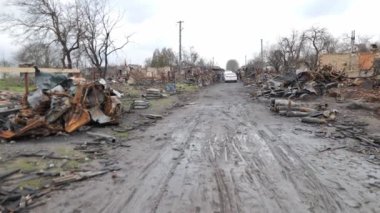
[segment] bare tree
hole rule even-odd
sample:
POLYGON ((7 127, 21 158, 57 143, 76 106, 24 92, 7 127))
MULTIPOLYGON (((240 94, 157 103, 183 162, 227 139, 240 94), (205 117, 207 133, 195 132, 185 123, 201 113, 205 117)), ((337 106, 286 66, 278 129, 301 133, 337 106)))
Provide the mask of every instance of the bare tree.
POLYGON ((304 47, 306 39, 306 36, 304 32, 300 34, 296 31, 292 31, 291 35, 289 37, 285 37, 281 38, 278 44, 282 53, 282 59, 284 67, 285 70, 294 69, 297 67, 300 62, 301 52, 304 47))
POLYGON ((10 28, 19 38, 23 38, 24 40, 41 41, 45 43, 55 43, 61 46, 61 63, 64 68, 72 68, 73 63, 72 58, 72 53, 79 48, 79 43, 82 32, 81 27, 77 25, 80 24, 79 9, 72 0, 64 3, 58 0, 10 0, 10 6, 14 6, 19 10, 10 14, 2 14, 1 17, 2 29, 9 31, 10 28))
POLYGON ((190 62, 192 65, 196 65, 195 64, 199 62, 197 61, 201 58, 200 57, 199 53, 195 51, 193 47, 191 47, 190 50, 190 62))
POLYGON ((237 71, 239 69, 239 65, 237 61, 238 60, 233 59, 229 59, 231 60, 228 60, 226 66, 226 70, 237 71))
POLYGON ((360 52, 366 52, 370 51, 370 46, 372 37, 367 35, 360 35, 362 36, 358 36, 357 47, 357 51, 360 52))
POLYGON ((60 66, 61 61, 57 60, 59 57, 59 49, 53 45, 49 45, 44 43, 37 42, 35 43, 29 43, 22 46, 16 54, 15 57, 16 61, 20 63, 33 63, 38 66, 41 67, 56 67, 60 66))
POLYGON ((328 33, 326 28, 315 27, 311 27, 310 29, 306 31, 306 35, 308 40, 310 41, 311 45, 314 50, 314 55, 311 63, 310 66, 311 69, 316 69, 319 65, 319 59, 320 53, 324 50, 328 50, 330 44, 332 39, 331 38, 332 36, 328 33))
MULTIPOLYGON (((336 39, 337 40, 336 47, 336 52, 339 53, 347 53, 351 52, 351 36, 347 34, 343 34, 343 35, 336 39)), ((367 35, 358 35, 355 42, 356 49, 357 48, 355 51, 362 52, 367 52, 371 49, 369 48, 370 46, 372 37, 367 35)))
POLYGON ((175 66, 176 64, 176 57, 172 49, 170 48, 162 48, 162 50, 156 49, 153 54, 152 58, 149 58, 145 60, 145 62, 147 66, 156 67, 175 66))
POLYGON ((83 34, 83 38, 82 42, 83 44, 84 50, 90 61, 93 66, 95 66, 97 70, 103 73, 103 77, 105 77, 107 72, 109 56, 119 50, 125 47, 129 42, 129 36, 126 37, 125 41, 121 44, 117 46, 115 40, 111 39, 111 36, 115 29, 121 18, 120 16, 114 17, 111 11, 107 0, 80 0, 79 4, 81 9, 82 18, 83 34))
POLYGON ((280 72, 280 69, 283 64, 283 52, 276 46, 272 46, 268 53, 267 60, 268 60, 268 64, 273 67, 276 71, 276 72, 280 72))
MULTIPOLYGON (((0 65, 4 67, 9 67, 13 64, 12 63, 4 58, 4 55, 0 61, 0 65)), ((6 73, 3 73, 3 76, 6 76, 6 73)))
POLYGON ((182 63, 186 65, 192 66, 196 66, 199 65, 200 61, 201 59, 202 61, 201 55, 196 51, 194 47, 190 47, 189 51, 185 50, 182 51, 182 63))

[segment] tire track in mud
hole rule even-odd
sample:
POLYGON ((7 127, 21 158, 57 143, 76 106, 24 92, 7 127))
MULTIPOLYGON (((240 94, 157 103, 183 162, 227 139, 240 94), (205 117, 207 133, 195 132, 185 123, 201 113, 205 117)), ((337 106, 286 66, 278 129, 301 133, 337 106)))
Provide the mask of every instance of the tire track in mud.
POLYGON ((252 155, 245 155, 252 152, 247 146, 247 142, 248 138, 244 135, 235 131, 237 129, 247 129, 247 126, 243 120, 236 115, 236 106, 231 106, 228 108, 232 111, 232 115, 223 109, 220 109, 222 114, 229 118, 227 123, 217 123, 224 127, 224 132, 218 137, 215 135, 211 136, 213 142, 209 142, 205 152, 208 156, 210 162, 213 168, 218 189, 221 208, 221 212, 249 212, 250 206, 254 207, 261 212, 265 212, 269 209, 277 209, 272 207, 273 202, 268 202, 262 206, 263 201, 262 197, 266 198, 270 197, 270 200, 276 200, 277 206, 279 206, 278 210, 282 209, 283 212, 286 212, 282 206, 279 198, 276 198, 275 190, 270 190, 274 184, 261 174, 260 168, 251 160, 252 155), (244 193, 247 198, 242 198, 244 193), (252 185, 257 185, 253 189, 252 185))
MULTIPOLYGON (((228 148, 228 143, 231 143, 231 138, 225 135, 224 139, 222 138, 221 142, 223 148, 219 149, 221 153, 223 152, 224 154, 219 154, 219 159, 214 155, 208 155, 208 159, 212 167, 213 171, 214 179, 216 183, 218 191, 220 210, 221 213, 230 212, 240 212, 239 204, 241 202, 238 196, 238 191, 234 183, 233 174, 231 174, 232 168, 228 169, 225 164, 229 164, 229 161, 232 160, 232 152, 231 148, 228 148)), ((214 144, 218 143, 218 137, 214 136, 214 144)), ((245 161, 241 155, 239 155, 241 161, 245 161)), ((229 127, 225 126, 226 130, 229 127)), ((211 146, 205 148, 206 148, 213 147, 211 146)))
MULTIPOLYGON (((270 150, 273 156, 282 169, 282 175, 284 179, 291 183, 298 194, 298 196, 308 207, 307 211, 316 212, 344 212, 343 206, 340 203, 336 198, 337 196, 335 191, 332 191, 321 183, 321 182, 314 173, 314 172, 291 148, 282 141, 277 130, 271 128, 270 125, 262 125, 253 120, 252 117, 246 116, 240 116, 244 118, 248 118, 247 122, 252 124, 255 128, 259 137, 257 140, 262 140, 270 150)), ((257 120, 263 120, 259 113, 252 113, 257 120)), ((259 158, 254 158, 256 165, 263 165, 259 158)))
MULTIPOLYGON (((286 146, 286 152, 284 152, 284 143, 276 141, 276 143, 269 138, 263 130, 257 130, 258 134, 264 141, 270 152, 282 169, 281 173, 285 180, 290 181, 302 202, 306 202, 307 210, 313 212, 318 212, 322 211, 327 212, 333 212, 342 211, 342 206, 334 199, 336 195, 328 190, 317 178, 314 173, 299 157, 289 146, 286 146)), ((269 194, 275 201, 279 208, 283 212, 293 212, 292 206, 288 204, 289 198, 286 198, 287 193, 282 191, 273 179, 272 175, 266 174, 267 168, 266 162, 263 162, 263 158, 253 157, 248 163, 248 167, 246 168, 246 172, 252 180, 256 180, 267 189, 262 192, 264 196, 269 194)), ((241 159, 242 155, 237 149, 233 141, 231 139, 233 147, 241 159)), ((239 111, 239 105, 235 105, 235 111, 242 112, 242 107, 239 111)), ((248 118, 248 116, 240 116, 236 115, 230 117, 248 118)), ((257 122, 252 122, 253 126, 257 128, 257 122)), ((239 123, 248 123, 243 121, 239 123)), ((270 131, 273 133, 276 131, 272 130, 270 131)), ((260 140, 260 137, 255 139, 260 140)), ((248 155, 246 158, 249 159, 248 155)))
POLYGON ((186 149, 188 149, 190 141, 192 140, 192 135, 194 132, 199 122, 199 119, 200 115, 198 115, 194 120, 194 124, 187 130, 189 130, 188 135, 185 139, 185 140, 181 147, 181 151, 179 156, 178 156, 177 160, 175 160, 172 166, 169 171, 168 176, 167 176, 162 184, 158 194, 154 202, 154 206, 153 207, 152 212, 156 212, 165 192, 166 192, 170 179, 172 178, 179 164, 179 162, 183 159, 185 152, 186 149))
POLYGON ((274 156, 279 164, 284 168, 284 177, 292 183, 294 187, 300 195, 304 198, 303 200, 311 208, 307 209, 312 212, 340 212, 344 211, 340 203, 336 199, 337 195, 324 186, 318 179, 310 167, 308 167, 306 163, 288 146, 284 145, 284 143, 277 139, 274 139, 269 136, 266 131, 262 130, 258 130, 259 135, 264 139, 268 146, 274 154, 274 156))
POLYGON ((156 212, 158 206, 166 189, 167 185, 174 173, 178 165, 178 163, 183 157, 185 147, 191 139, 192 134, 197 125, 199 117, 193 117, 190 119, 184 119, 178 124, 174 126, 177 128, 172 131, 171 135, 180 135, 180 138, 175 138, 174 141, 163 141, 163 148, 157 152, 149 151, 153 153, 141 170, 130 183, 134 185, 128 184, 122 187, 126 188, 126 191, 130 191, 129 195, 125 197, 121 196, 107 203, 99 212, 123 212, 127 210, 137 212, 156 212), (182 150, 173 157, 177 160, 172 160, 170 153, 173 153, 173 144, 177 150, 182 150), (154 186, 154 188, 148 187, 147 185, 154 186), (145 201, 141 199, 145 197, 145 201), (169 162, 170 166, 167 167, 169 162))
MULTIPOLYGON (((202 147, 203 159, 209 161, 212 170, 211 175, 213 181, 209 184, 215 184, 217 202, 209 207, 200 205, 199 209, 212 209, 219 212, 249 212, 251 207, 260 212, 303 212, 307 211, 316 212, 322 211, 327 212, 334 212, 341 211, 339 204, 335 203, 331 192, 323 186, 306 164, 299 159, 291 149, 286 152, 280 152, 284 146, 282 142, 268 140, 263 133, 261 125, 251 119, 250 110, 246 110, 243 104, 234 104, 224 102, 207 105, 201 108, 202 113, 199 119, 199 127, 203 132, 198 139, 202 147), (201 129, 209 120, 211 128, 201 129), (318 190, 318 195, 313 195, 313 190, 318 190), (209 141, 204 144, 200 141, 209 141), (205 132, 211 132, 208 136, 205 132)), ((160 203, 162 197, 170 195, 164 190, 159 197, 153 210, 165 209, 160 203)), ((194 196, 194 194, 181 193, 185 196, 194 196)), ((171 176, 165 184, 169 184, 171 176)), ((189 153, 186 158, 192 158, 189 153)), ((208 171, 202 171, 207 176, 208 171)), ((273 129, 271 133, 276 133, 273 129)))
MULTIPOLYGON (((308 161, 300 156, 289 142, 293 140, 283 136, 280 129, 292 124, 266 117, 270 115, 262 105, 253 104, 238 91, 239 87, 229 83, 226 87, 219 85, 205 89, 196 104, 182 109, 159 122, 157 126, 147 128, 144 134, 152 135, 132 143, 133 152, 120 151, 118 160, 126 163, 123 169, 126 174, 121 185, 111 185, 112 181, 103 180, 91 185, 96 189, 85 187, 90 195, 77 196, 78 202, 74 201, 74 206, 83 207, 83 212, 137 212, 217 212, 221 213, 240 212, 349 212, 350 208, 344 202, 334 187, 329 187, 323 184, 324 177, 319 175, 308 161), (154 135, 162 135, 163 132, 171 137, 154 141, 154 135)), ((52 206, 63 212, 69 212, 73 209, 66 210, 64 205, 52 206)), ((297 136, 292 139, 301 140, 297 136)))
MULTIPOLYGON (((252 128, 256 129, 257 133, 259 136, 258 140, 262 139, 282 169, 282 174, 283 178, 292 184, 302 202, 308 206, 308 211, 315 212, 340 212, 344 211, 343 207, 337 199, 337 195, 335 191, 332 191, 321 183, 321 182, 314 173, 314 171, 287 145, 281 141, 277 130, 271 129, 269 125, 261 125, 251 118, 253 116, 246 116, 249 114, 255 115, 256 120, 262 121, 266 118, 262 118, 259 113, 254 113, 249 110, 239 109, 241 116, 236 116, 247 120, 243 123, 252 123, 252 128), (274 136, 270 137, 267 132, 274 136)), ((273 185, 269 187, 275 196, 278 205, 282 207, 281 202, 282 198, 276 195, 279 190, 272 188, 277 184, 270 181, 270 177, 266 177, 261 175, 262 184, 267 185, 273 185)), ((256 167, 261 171, 265 171, 265 163, 262 162, 262 158, 252 158, 256 167)))
POLYGON ((269 176, 265 175, 264 168, 265 163, 259 160, 261 158, 253 158, 245 154, 247 151, 243 150, 240 144, 241 140, 236 137, 230 137, 227 135, 222 141, 229 141, 225 152, 229 157, 223 159, 224 154, 221 154, 219 159, 210 157, 210 161, 213 166, 221 203, 221 212, 248 212, 247 206, 252 205, 250 200, 242 198, 242 195, 245 189, 245 194, 250 194, 250 196, 257 194, 255 197, 256 202, 261 202, 263 205, 256 206, 256 211, 261 212, 274 212, 278 211, 287 212, 292 212, 288 206, 284 204, 287 202, 279 195, 275 187, 275 183, 271 180, 269 176), (243 183, 244 180, 247 180, 248 185, 243 183), (254 189, 251 185, 255 185, 254 189))

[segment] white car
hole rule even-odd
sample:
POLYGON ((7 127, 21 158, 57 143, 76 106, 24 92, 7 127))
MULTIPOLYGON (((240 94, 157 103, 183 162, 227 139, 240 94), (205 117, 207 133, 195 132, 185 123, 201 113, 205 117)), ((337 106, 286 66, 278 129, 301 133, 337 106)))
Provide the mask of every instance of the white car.
POLYGON ((225 71, 223 75, 224 77, 224 81, 227 82, 237 82, 238 79, 236 73, 232 71, 226 70, 228 71, 225 71))

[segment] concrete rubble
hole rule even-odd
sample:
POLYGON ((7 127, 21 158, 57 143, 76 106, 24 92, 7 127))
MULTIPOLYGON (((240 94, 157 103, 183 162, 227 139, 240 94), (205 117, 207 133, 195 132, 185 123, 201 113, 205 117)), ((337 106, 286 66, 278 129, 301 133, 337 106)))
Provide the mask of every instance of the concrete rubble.
POLYGON ((135 109, 145 109, 149 108, 150 104, 149 101, 143 100, 134 100, 132 104, 132 108, 135 109))
POLYGON ((42 72, 36 69, 36 80, 37 90, 24 95, 20 105, 20 109, 18 113, 9 115, 7 120, 0 131, 0 138, 8 140, 26 136, 45 136, 62 132, 71 133, 83 126, 91 123, 106 124, 117 124, 122 113, 122 105, 118 98, 119 94, 109 87, 104 80, 93 81, 89 82, 81 78, 69 78, 63 75, 54 75, 42 72))
POLYGON ((158 89, 152 88, 150 88, 146 90, 146 94, 142 96, 149 100, 154 99, 159 99, 164 97, 165 95, 161 93, 162 92, 158 89))

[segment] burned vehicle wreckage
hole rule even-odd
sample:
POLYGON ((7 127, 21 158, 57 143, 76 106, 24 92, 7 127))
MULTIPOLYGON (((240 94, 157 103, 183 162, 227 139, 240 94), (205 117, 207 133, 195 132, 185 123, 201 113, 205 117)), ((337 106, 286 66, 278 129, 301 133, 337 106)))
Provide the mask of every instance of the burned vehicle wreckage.
POLYGON ((12 139, 27 136, 45 136, 62 132, 71 133, 83 126, 92 122, 100 124, 117 124, 122 113, 122 106, 118 96, 118 92, 108 87, 105 80, 101 79, 97 81, 87 82, 81 78, 69 78, 64 75, 46 73, 42 72, 37 68, 35 68, 35 80, 37 89, 28 94, 28 88, 21 102, 21 109, 15 114, 8 115, 8 120, 3 124, 0 133, 0 138, 7 139, 12 139))

